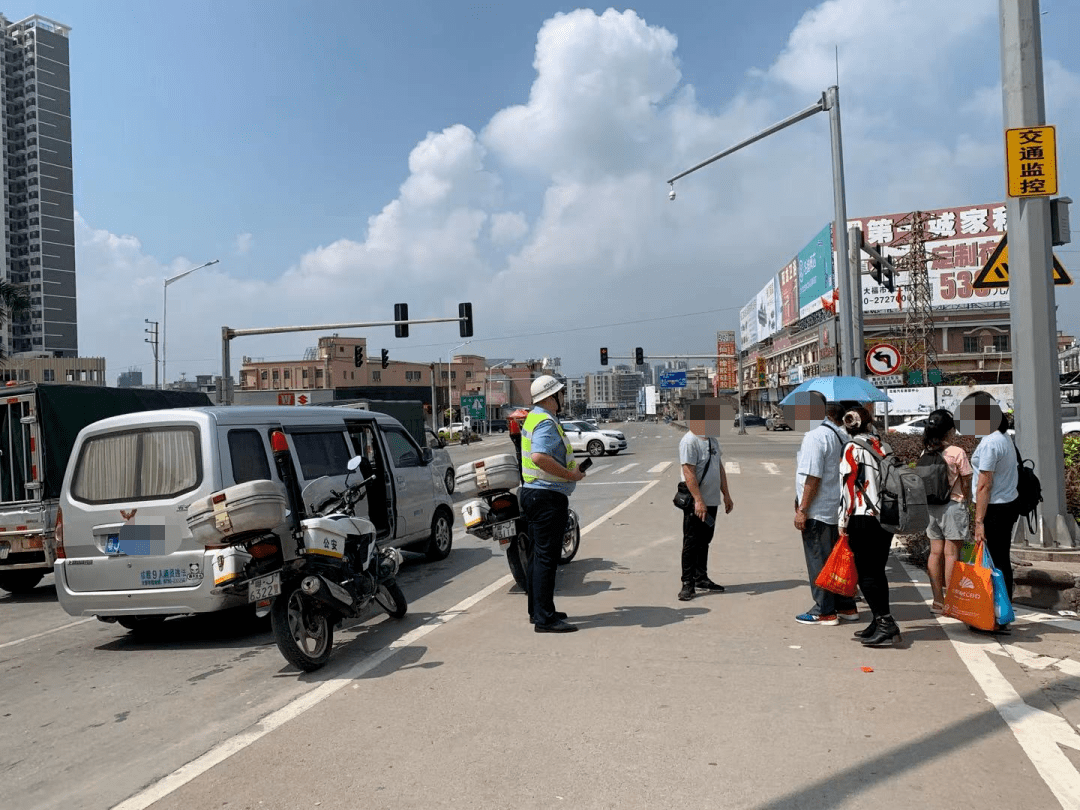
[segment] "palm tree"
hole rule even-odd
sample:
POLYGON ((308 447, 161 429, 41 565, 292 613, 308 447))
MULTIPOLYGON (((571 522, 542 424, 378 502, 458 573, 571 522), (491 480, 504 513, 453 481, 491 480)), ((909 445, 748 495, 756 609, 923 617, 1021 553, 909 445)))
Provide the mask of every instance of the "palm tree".
MULTIPOLYGON (((4 325, 5 317, 10 318, 12 322, 28 314, 30 307, 30 298, 25 286, 13 283, 7 280, 0 279, 0 326, 4 325)), ((5 357, 2 346, 0 346, 0 361, 4 361, 5 357)))

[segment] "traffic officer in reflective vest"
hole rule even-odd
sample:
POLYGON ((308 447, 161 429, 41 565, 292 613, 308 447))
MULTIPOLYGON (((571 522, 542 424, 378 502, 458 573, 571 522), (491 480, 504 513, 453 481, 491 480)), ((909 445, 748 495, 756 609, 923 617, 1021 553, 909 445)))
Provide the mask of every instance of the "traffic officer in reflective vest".
POLYGON ((528 609, 535 632, 563 633, 577 631, 577 626, 565 622, 566 614, 555 610, 553 598, 557 565, 569 514, 569 497, 578 481, 584 478, 574 459, 572 448, 557 418, 561 405, 560 396, 565 384, 550 375, 542 375, 531 384, 531 396, 534 407, 527 417, 521 431, 521 459, 523 484, 521 488, 521 505, 527 519, 532 547, 527 572, 528 609))

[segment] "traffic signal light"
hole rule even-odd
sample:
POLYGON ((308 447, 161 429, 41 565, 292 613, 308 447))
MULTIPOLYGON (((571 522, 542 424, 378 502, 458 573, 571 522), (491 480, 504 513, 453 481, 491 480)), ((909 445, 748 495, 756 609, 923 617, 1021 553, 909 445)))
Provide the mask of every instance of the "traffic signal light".
POLYGON ((644 365, 644 356, 642 347, 637 347, 635 350, 635 361, 636 365, 644 365))
POLYGON ((388 366, 389 362, 389 357, 388 350, 382 348, 381 353, 381 367, 385 370, 388 366))
POLYGON ((600 349, 600 363, 604 366, 608 365, 608 350, 605 346, 600 349))
POLYGON ((355 345, 354 348, 354 366, 358 368, 362 366, 363 362, 363 357, 364 347, 361 345, 355 345))
POLYGON ((460 336, 464 338, 471 338, 473 335, 473 328, 472 303, 459 303, 459 318, 460 336))
MULTIPOLYGON (((869 261, 870 275, 879 285, 883 286, 890 292, 894 291, 894 281, 892 269, 876 258, 872 257, 869 261)), ((878 244, 876 247, 880 253, 882 246, 878 244)))
MULTIPOLYGON (((394 321, 406 321, 409 319, 408 312, 408 305, 405 303, 396 303, 394 306, 394 321)), ((407 338, 409 335, 409 326, 406 324, 395 324, 395 337, 400 338, 407 338)))

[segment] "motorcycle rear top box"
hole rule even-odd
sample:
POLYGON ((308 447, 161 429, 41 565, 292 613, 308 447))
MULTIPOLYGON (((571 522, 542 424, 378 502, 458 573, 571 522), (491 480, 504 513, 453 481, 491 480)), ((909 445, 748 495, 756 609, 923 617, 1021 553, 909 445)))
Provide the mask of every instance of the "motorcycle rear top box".
POLYGON ((195 501, 190 506, 186 520, 194 539, 205 546, 229 542, 233 538, 251 532, 272 530, 284 523, 286 515, 286 499, 284 488, 278 483, 268 480, 254 480, 227 488, 195 501))
POLYGON ((487 457, 458 466, 455 471, 455 491, 463 495, 471 495, 496 490, 513 489, 521 483, 518 462, 515 454, 500 454, 487 457))

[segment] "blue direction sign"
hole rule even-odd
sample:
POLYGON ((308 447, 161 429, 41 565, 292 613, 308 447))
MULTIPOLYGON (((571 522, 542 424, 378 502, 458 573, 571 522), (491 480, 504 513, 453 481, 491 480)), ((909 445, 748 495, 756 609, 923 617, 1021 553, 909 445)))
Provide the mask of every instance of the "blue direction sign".
POLYGON ((686 371, 669 371, 660 373, 660 388, 685 388, 687 384, 686 379, 686 371))

